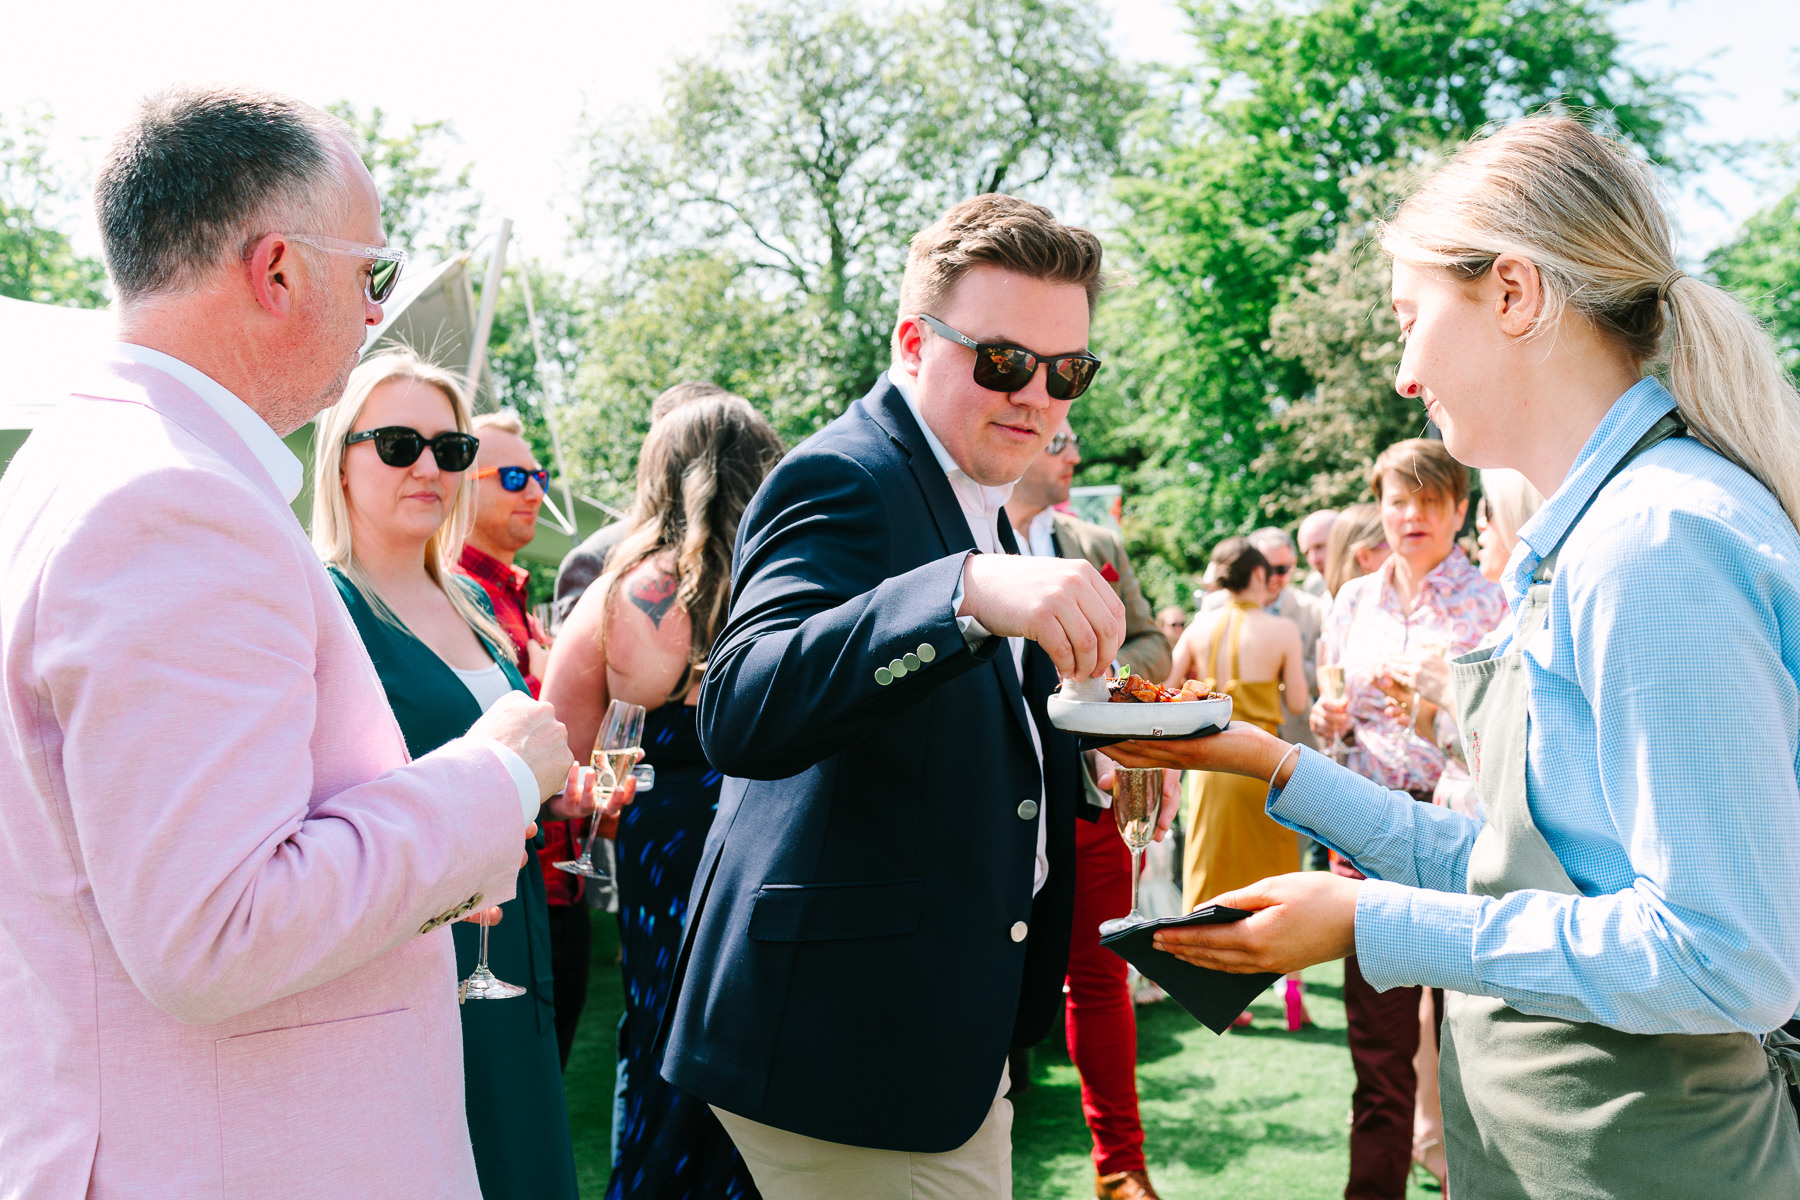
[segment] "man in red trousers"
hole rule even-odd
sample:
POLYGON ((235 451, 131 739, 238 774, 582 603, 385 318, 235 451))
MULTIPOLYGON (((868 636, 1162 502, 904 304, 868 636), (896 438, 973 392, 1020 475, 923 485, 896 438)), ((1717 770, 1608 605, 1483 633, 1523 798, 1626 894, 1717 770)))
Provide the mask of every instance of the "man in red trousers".
MULTIPOLYGON (((1098 926, 1103 920, 1124 915, 1129 908, 1130 855, 1108 813, 1098 821, 1076 821, 1076 897, 1067 976, 1066 1033, 1069 1052, 1081 1076, 1083 1109, 1094 1140, 1095 1192, 1103 1200, 1158 1200, 1147 1175, 1135 1080, 1136 1030, 1125 960, 1098 945, 1098 926)), ((1074 470, 1081 460, 1075 435, 1066 421, 1015 486, 1005 509, 1023 554, 1087 559, 1113 588, 1126 608, 1126 635, 1118 660, 1142 676, 1161 683, 1171 669, 1171 649, 1140 589, 1117 531, 1080 520, 1055 508, 1068 500, 1074 470)), ((1090 770, 1086 791, 1090 803, 1105 808, 1111 798, 1094 785, 1090 770)))

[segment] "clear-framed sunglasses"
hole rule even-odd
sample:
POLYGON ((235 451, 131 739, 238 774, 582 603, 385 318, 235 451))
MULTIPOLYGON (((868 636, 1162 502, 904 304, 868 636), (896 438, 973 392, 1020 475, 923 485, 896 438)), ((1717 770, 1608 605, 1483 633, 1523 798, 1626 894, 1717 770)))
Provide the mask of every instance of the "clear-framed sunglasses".
POLYGON ((304 244, 329 254, 368 258, 372 260, 367 287, 369 301, 379 304, 385 302, 393 293, 407 259, 406 251, 392 248, 372 246, 319 235, 280 233, 276 235, 287 240, 304 244))

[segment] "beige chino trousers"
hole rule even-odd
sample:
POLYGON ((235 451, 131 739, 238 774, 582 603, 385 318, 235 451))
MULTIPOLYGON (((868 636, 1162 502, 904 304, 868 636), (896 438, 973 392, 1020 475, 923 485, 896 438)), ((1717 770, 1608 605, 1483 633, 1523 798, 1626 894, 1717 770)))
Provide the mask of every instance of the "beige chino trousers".
POLYGON ((1004 1082, 983 1123, 969 1141, 952 1151, 933 1154, 873 1149, 830 1142, 770 1127, 713 1106, 712 1110, 738 1148, 765 1200, 988 1200, 1012 1200, 1011 1147, 1012 1108, 1004 1082))

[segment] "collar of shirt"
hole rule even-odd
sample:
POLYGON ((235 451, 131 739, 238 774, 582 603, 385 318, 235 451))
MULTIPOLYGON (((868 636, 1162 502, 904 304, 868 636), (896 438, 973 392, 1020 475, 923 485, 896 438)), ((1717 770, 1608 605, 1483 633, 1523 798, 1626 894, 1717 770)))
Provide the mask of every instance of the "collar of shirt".
MULTIPOLYGON (((1453 544, 1450 553, 1418 582, 1416 594, 1435 593, 1454 595, 1474 582, 1473 577, 1479 575, 1460 547, 1453 544)), ((1391 555, 1377 571, 1380 582, 1379 603, 1399 612, 1398 590, 1393 581, 1399 559, 1397 555, 1391 555)))
POLYGON ((466 573, 478 580, 488 582, 519 598, 522 604, 530 573, 517 565, 506 563, 465 541, 458 563, 466 573))
POLYGON ((1033 556, 1050 557, 1058 556, 1053 534, 1055 510, 1049 506, 1036 513, 1028 523, 1023 537, 1019 538, 1022 551, 1033 556))
POLYGON ((997 521, 1013 490, 1013 484, 998 486, 982 485, 968 475, 945 448, 921 413, 915 394, 915 379, 891 369, 888 377, 907 405, 957 497, 971 525, 978 547, 988 553, 999 552, 997 521))
POLYGON ((1509 606, 1516 612, 1530 586, 1532 577, 1545 557, 1560 543, 1608 474, 1657 420, 1677 406, 1673 398, 1655 378, 1645 377, 1618 398, 1579 453, 1560 487, 1519 530, 1518 541, 1503 577, 1509 606))
POLYGON ((266 422, 228 389, 192 366, 168 354, 143 346, 121 342, 113 345, 114 356, 160 371, 188 387, 209 404, 244 442, 290 505, 302 489, 304 469, 300 461, 266 422))

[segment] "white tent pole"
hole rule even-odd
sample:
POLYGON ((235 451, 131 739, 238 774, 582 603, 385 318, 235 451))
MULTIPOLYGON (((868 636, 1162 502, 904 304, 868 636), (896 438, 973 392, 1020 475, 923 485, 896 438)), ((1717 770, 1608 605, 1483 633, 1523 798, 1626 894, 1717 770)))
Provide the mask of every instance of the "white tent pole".
POLYGON ((479 311, 467 373, 469 391, 468 400, 471 410, 476 408, 482 372, 485 366, 489 338, 494 318, 512 225, 510 218, 502 218, 482 290, 479 311))
POLYGON ((523 285, 528 325, 534 353, 534 370, 543 400, 542 411, 550 437, 552 453, 567 515, 571 527, 568 531, 572 539, 577 537, 577 531, 573 526, 575 511, 569 473, 563 456, 556 413, 557 398, 553 395, 547 379, 550 370, 549 361, 544 354, 530 276, 529 260, 521 259, 518 268, 523 285))

